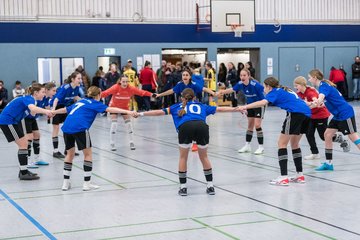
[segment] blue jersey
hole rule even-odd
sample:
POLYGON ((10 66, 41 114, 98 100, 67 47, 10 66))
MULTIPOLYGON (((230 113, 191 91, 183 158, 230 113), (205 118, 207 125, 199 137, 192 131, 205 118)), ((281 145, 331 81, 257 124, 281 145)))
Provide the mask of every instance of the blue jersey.
POLYGON ((10 102, 8 104, 4 109, 0 115, 0 124, 3 125, 17 124, 25 117, 30 114, 30 109, 27 107, 31 104, 34 104, 35 106, 36 102, 35 100, 32 96, 28 95, 26 96, 18 97, 14 99, 10 102))
POLYGON ((193 74, 192 76, 192 80, 198 85, 202 88, 204 87, 204 79, 202 75, 198 74, 193 74))
POLYGON ((287 91, 281 88, 274 88, 266 95, 265 99, 270 102, 274 105, 279 107, 291 113, 301 113, 309 117, 311 116, 311 111, 310 109, 302 99, 300 99, 296 93, 292 91, 287 91))
POLYGON ((178 128, 184 123, 188 121, 202 121, 206 122, 206 117, 211 114, 214 114, 216 111, 216 107, 208 105, 193 101, 189 101, 185 107, 186 115, 185 113, 182 117, 178 116, 178 111, 182 109, 182 103, 178 103, 171 106, 169 111, 168 113, 168 109, 163 109, 163 111, 167 114, 171 114, 173 118, 174 123, 177 130, 178 132, 178 128))
POLYGON ((76 96, 80 96, 79 90, 79 86, 77 86, 74 88, 72 88, 71 84, 64 84, 66 85, 62 85, 57 91, 56 95, 54 96, 52 102, 56 97, 58 100, 58 105, 70 106, 70 105, 74 103, 74 99, 76 96))
POLYGON ((91 98, 85 98, 70 106, 66 108, 68 115, 61 129, 64 133, 71 134, 82 132, 89 129, 96 117, 97 113, 103 113, 107 108, 107 106, 100 102, 91 98))
POLYGON ((247 105, 248 104, 261 100, 265 99, 264 94, 264 87, 258 82, 254 80, 250 80, 248 85, 246 85, 241 81, 238 82, 233 88, 234 91, 241 91, 245 93, 247 105))
POLYGON ((198 84, 194 82, 190 81, 188 85, 185 85, 183 81, 179 81, 172 90, 177 94, 180 95, 184 89, 189 88, 191 88, 195 93, 196 94, 202 93, 203 87, 198 84))
MULTIPOLYGON (((36 101, 36 106, 42 108, 46 109, 45 108, 50 105, 50 100, 52 100, 48 97, 44 96, 45 97, 41 100, 36 101)), ((30 114, 26 116, 26 118, 31 119, 37 119, 39 116, 39 114, 37 114, 34 116, 30 114)))
POLYGON ((332 115, 334 116, 333 119, 336 120, 340 121, 345 120, 354 116, 355 114, 353 109, 346 101, 338 90, 327 83, 322 81, 320 84, 319 89, 319 93, 324 95, 325 97, 324 101, 325 105, 332 115))

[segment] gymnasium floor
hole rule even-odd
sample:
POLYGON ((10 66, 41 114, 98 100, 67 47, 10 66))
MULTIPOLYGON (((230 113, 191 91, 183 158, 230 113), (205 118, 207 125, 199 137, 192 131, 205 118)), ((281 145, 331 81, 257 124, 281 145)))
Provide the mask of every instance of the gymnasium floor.
MULTIPOLYGON (((39 124, 42 130, 41 149, 43 159, 49 161, 51 165, 35 170, 42 178, 37 181, 21 181, 17 180, 18 168, 16 156, 17 150, 15 144, 7 144, 4 135, 0 134, 1 173, 0 180, 0 240, 9 239, 164 239, 209 239, 213 240, 232 239, 269 239, 276 240, 299 239, 303 240, 318 239, 360 239, 360 152, 352 145, 351 153, 343 153, 337 144, 334 150, 334 172, 318 173, 312 170, 319 164, 319 160, 303 161, 307 184, 292 184, 288 187, 270 186, 267 181, 279 175, 277 156, 277 140, 285 112, 271 106, 266 112, 263 126, 265 138, 265 154, 261 156, 250 154, 240 154, 236 151, 244 144, 246 119, 238 113, 219 113, 208 118, 211 137, 209 151, 209 157, 213 164, 214 181, 216 188, 216 196, 209 196, 205 193, 206 185, 200 162, 196 154, 190 153, 188 165, 188 197, 177 196, 178 186, 177 166, 178 162, 177 135, 170 116, 158 117, 145 117, 133 120, 137 150, 130 151, 123 123, 120 124, 117 137, 118 149, 115 153, 109 150, 109 120, 104 117, 98 117, 91 130, 94 164, 92 180, 102 187, 96 191, 82 192, 83 171, 82 166, 82 154, 75 159, 72 175, 72 190, 65 192, 61 192, 63 161, 52 157, 52 150, 50 126, 42 119, 39 124)), ((303 156, 309 154, 309 147, 304 136, 302 143, 303 156)), ((318 141, 321 154, 324 155, 324 143, 318 141)), ((294 168, 290 153, 289 167, 292 173, 294 168)), ((258 140, 254 137, 252 146, 254 151, 258 140)), ((360 104, 354 103, 355 109, 358 114, 360 104)), ((63 139, 59 147, 63 150, 63 139)), ((360 121, 357 113, 358 129, 360 121)))

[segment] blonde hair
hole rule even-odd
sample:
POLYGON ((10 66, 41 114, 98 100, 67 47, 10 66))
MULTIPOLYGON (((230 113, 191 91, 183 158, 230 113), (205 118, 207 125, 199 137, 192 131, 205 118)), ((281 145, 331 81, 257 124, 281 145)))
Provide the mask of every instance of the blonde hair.
POLYGON ((182 100, 182 109, 178 111, 178 116, 182 117, 185 113, 186 114, 185 108, 187 104, 187 102, 193 100, 195 98, 195 94, 193 90, 191 88, 187 88, 183 90, 181 94, 182 100))
POLYGON ((294 83, 302 86, 307 87, 307 83, 306 85, 307 82, 305 78, 306 77, 300 76, 299 76, 294 79, 294 83))
POLYGON ((309 74, 310 76, 319 80, 327 83, 331 86, 336 87, 336 84, 335 84, 329 80, 324 79, 324 76, 322 72, 318 69, 314 69, 309 72, 309 74))
POLYGON ((95 98, 97 96, 101 93, 101 89, 99 87, 95 86, 91 86, 87 91, 87 97, 91 98, 95 98))

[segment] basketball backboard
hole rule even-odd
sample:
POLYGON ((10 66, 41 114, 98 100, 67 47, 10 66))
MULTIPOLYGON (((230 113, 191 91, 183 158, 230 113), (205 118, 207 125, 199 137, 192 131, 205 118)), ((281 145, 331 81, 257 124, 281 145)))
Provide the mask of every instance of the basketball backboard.
POLYGON ((255 32, 255 0, 211 0, 211 28, 212 32, 233 32, 232 24, 241 25, 241 32, 255 32))

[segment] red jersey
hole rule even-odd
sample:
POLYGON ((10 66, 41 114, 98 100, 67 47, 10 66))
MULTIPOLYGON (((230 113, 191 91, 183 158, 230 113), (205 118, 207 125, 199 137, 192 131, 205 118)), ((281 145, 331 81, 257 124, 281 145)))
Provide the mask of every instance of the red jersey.
POLYGON ((141 90, 135 87, 129 86, 126 87, 128 88, 122 88, 120 84, 115 84, 110 88, 106 90, 101 93, 101 98, 104 98, 110 95, 112 95, 112 97, 109 106, 111 107, 115 107, 127 110, 129 110, 129 104, 131 97, 135 95, 142 96, 146 96, 151 97, 152 93, 147 91, 141 90))
MULTIPOLYGON (((306 89, 304 93, 298 92, 297 93, 300 98, 306 101, 311 102, 313 101, 313 98, 318 98, 319 95, 316 89, 311 87, 306 87, 306 89)), ((331 115, 325 106, 322 107, 318 108, 312 108, 311 110, 312 116, 311 114, 311 119, 324 119, 329 117, 331 115)))

